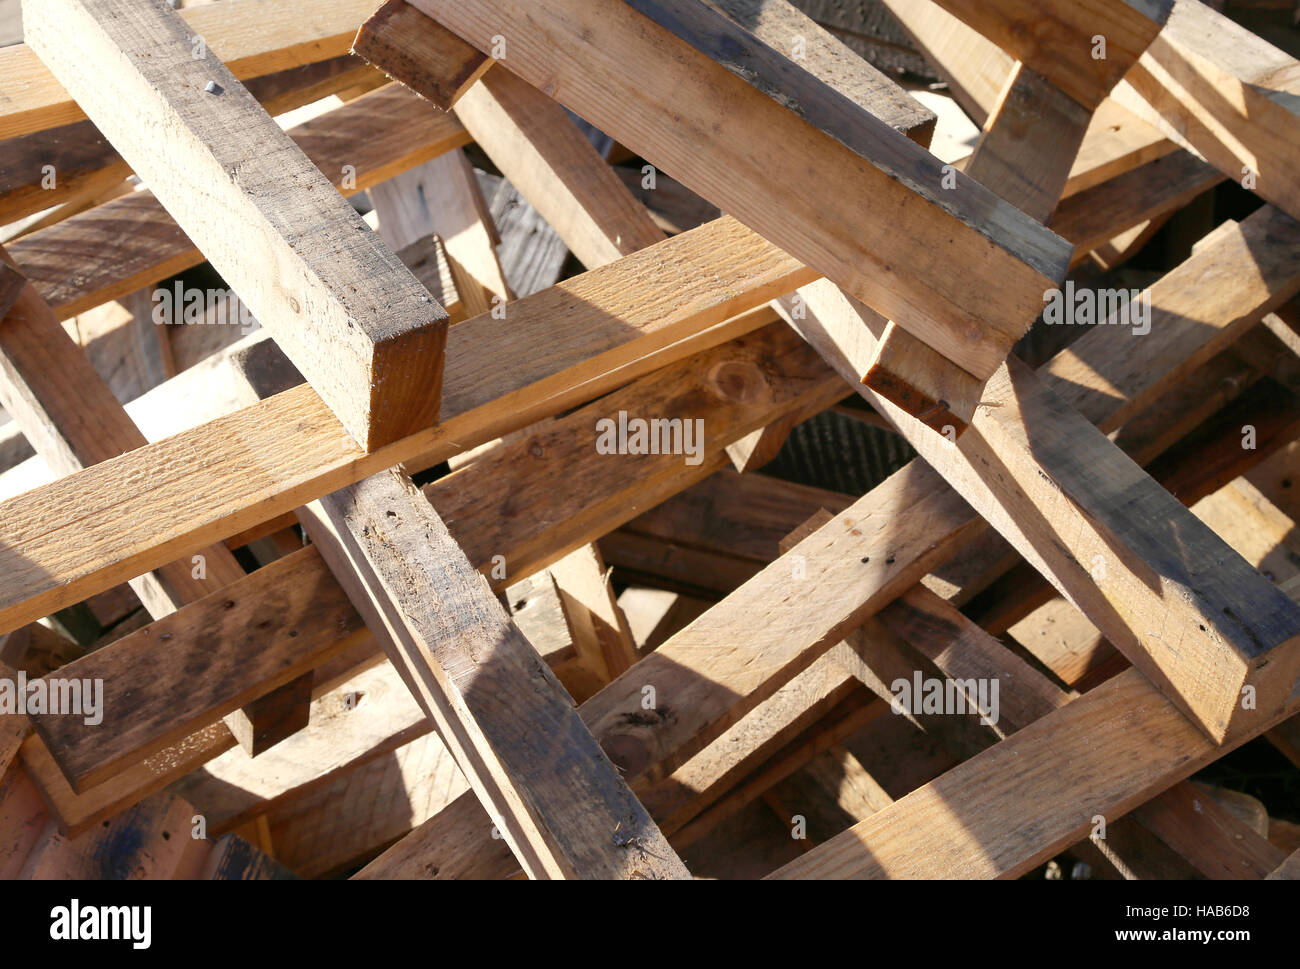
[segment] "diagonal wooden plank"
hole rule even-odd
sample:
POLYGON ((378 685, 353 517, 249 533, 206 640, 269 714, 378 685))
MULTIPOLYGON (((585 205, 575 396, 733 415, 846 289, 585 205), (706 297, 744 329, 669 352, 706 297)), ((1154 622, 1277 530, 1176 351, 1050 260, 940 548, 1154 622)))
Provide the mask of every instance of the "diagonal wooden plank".
POLYGON ((1040 308, 1045 279, 1060 277, 1063 243, 973 181, 960 181, 960 192, 940 189, 941 163, 922 148, 869 114, 855 110, 855 116, 871 129, 870 164, 690 46, 617 0, 563 0, 540 7, 511 0, 476 0, 472 3, 420 0, 415 5, 484 51, 503 23, 532 24, 508 37, 516 52, 500 63, 644 156, 781 247, 885 313, 977 377, 987 377, 1040 308), (791 143, 806 146, 802 154, 817 157, 817 180, 801 177, 806 164, 788 153, 791 143), (980 288, 977 301, 963 280, 991 277, 1005 281, 998 289, 980 288), (748 132, 743 144, 721 133, 741 129, 748 132))
POLYGON ((201 46, 180 16, 161 3, 120 0, 30 0, 24 5, 26 38, 128 162, 193 238, 256 316, 287 349, 354 438, 369 451, 432 423, 437 417, 447 315, 212 52, 201 46))

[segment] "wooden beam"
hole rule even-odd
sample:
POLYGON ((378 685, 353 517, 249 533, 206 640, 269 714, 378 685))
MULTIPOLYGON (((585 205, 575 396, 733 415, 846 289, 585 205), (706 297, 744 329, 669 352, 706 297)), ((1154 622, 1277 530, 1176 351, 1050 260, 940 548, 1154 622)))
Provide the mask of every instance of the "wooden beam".
MULTIPOLYGON (((0 225, 5 225, 59 204, 74 203, 83 198, 98 198, 128 177, 131 170, 90 121, 82 121, 2 141, 0 149, 9 160, 0 176, 0 225), (54 167, 52 179, 47 165, 54 167)), ((347 87, 383 75, 345 55, 244 81, 246 88, 274 116, 326 97, 347 87)))
POLYGON ((939 4, 1032 69, 1041 74, 1085 108, 1095 109, 1156 37, 1172 0, 1052 0, 1047 4, 1021 0, 938 0, 939 4), (1104 52, 1098 46, 1097 36, 1104 38, 1104 52))
MULTIPOLYGON (((966 173, 1033 218, 1044 223, 1055 207, 1090 121, 1090 113, 1032 70, 1020 64, 1011 74, 967 166, 966 173)), ((862 382, 928 427, 953 438, 964 432, 980 400, 981 386, 964 371, 936 355, 908 331, 891 322, 883 326, 879 317, 868 317, 868 326, 847 329, 862 382)))
POLYGON ((512 305, 508 366, 503 365, 500 321, 488 315, 453 326, 442 423, 380 451, 362 454, 310 388, 303 387, 12 499, 3 521, 20 529, 18 507, 32 502, 31 512, 48 525, 51 507, 64 507, 70 516, 64 543, 47 530, 44 550, 11 534, 6 549, 12 628, 247 527, 382 468, 408 461, 428 467, 454 453, 583 401, 664 364, 762 325, 765 319, 730 319, 810 279, 811 272, 727 219, 673 239, 512 305), (204 502, 195 503, 186 476, 198 459, 223 481, 204 502), (128 511, 121 488, 105 485, 137 463, 149 470, 136 479, 150 486, 127 488, 128 511), (106 531, 89 543, 92 495, 97 495, 106 531), (283 447, 284 427, 296 427, 294 447, 283 447), (570 321, 561 334, 553 329, 557 312, 570 321), (88 500, 59 497, 69 489, 88 500))
POLYGON ((387 0, 361 26, 352 45, 352 53, 375 65, 444 111, 450 111, 462 97, 491 68, 492 60, 402 0, 387 0))
POLYGON ((1300 183, 1294 164, 1300 120, 1296 103, 1300 95, 1300 62, 1203 2, 1172 0, 1172 10, 1163 29, 1114 93, 1117 100, 1179 144, 1192 148, 1231 179, 1300 219, 1300 183))
POLYGON ((500 832, 531 877, 663 878, 689 876, 671 848, 582 724, 560 686, 490 592, 486 581, 464 556, 433 509, 403 473, 388 471, 306 506, 302 520, 326 560, 449 747, 475 791, 496 818, 500 832))
POLYGON ((121 0, 30 0, 25 6, 25 37, 174 216, 327 400, 345 428, 367 450, 378 448, 437 420, 446 314, 337 193, 321 173, 257 103, 215 55, 195 44, 196 36, 170 8, 125 3, 121 0))
MULTIPOLYGON (((54 675, 104 682, 103 722, 89 727, 81 717, 44 714, 35 716, 36 729, 74 791, 82 792, 210 724, 244 704, 298 678, 359 641, 366 632, 342 591, 330 580, 315 548, 307 548, 260 569, 192 606, 126 636, 62 668, 54 675), (138 682, 143 669, 149 669, 148 684, 138 682)), ((310 701, 311 677, 305 677, 310 701)))
MULTIPOLYGON (((957 191, 942 190, 940 163, 912 141, 836 94, 826 102, 848 106, 870 137, 860 145, 870 161, 821 132, 687 44, 616 0, 593 3, 569 0, 541 9, 512 0, 479 0, 471 4, 419 0, 415 5, 484 51, 502 24, 530 21, 538 27, 509 37, 517 52, 500 63, 542 90, 553 89, 564 104, 812 267, 824 273, 978 377, 987 377, 1041 306, 1044 280, 1061 277, 1062 242, 959 172, 957 191), (818 157, 819 179, 811 182, 790 170, 789 144, 805 145, 804 154, 818 157), (1005 280, 1005 285, 973 304, 969 282, 990 276, 1005 280), (751 133, 744 146, 716 134, 738 126, 751 133), (917 215, 905 221, 885 215, 903 206, 917 215)), ((774 70, 787 70, 785 58, 770 52, 774 70)), ((715 14, 728 32, 740 29, 725 16, 715 14)))
MULTIPOLYGON (((15 242, 11 249, 15 260, 62 320, 202 262, 204 257, 150 191, 140 191, 95 207, 15 242), (96 260, 87 263, 86 252, 95 252, 96 260)), ((469 141, 468 134, 453 116, 429 110, 416 96, 392 84, 291 129, 289 134, 318 168, 344 193, 351 195, 469 141)))
MULTIPOLYGON (((1300 668, 1300 651, 1287 650, 1300 634, 1300 612, 1077 413, 1014 357, 985 389, 985 401, 968 432, 955 443, 930 433, 898 408, 867 390, 862 392, 1019 552, 1094 621, 1121 650, 1215 741, 1222 743, 1271 717, 1286 701, 1300 668), (1106 579, 1098 581, 1090 570, 1104 567, 1106 579)), ((801 326, 816 332, 812 342, 835 343, 834 333, 820 329, 814 315, 801 326)), ((832 349, 822 351, 842 373, 849 365, 832 349)))
MULTIPOLYGON (((55 474, 71 474, 148 443, 78 347, 72 342, 33 287, 26 285, 0 330, 0 401, 55 474)), ((157 570, 128 580, 152 617, 158 618, 244 578, 244 570, 226 548, 219 544, 202 549, 187 559, 167 563, 157 570)), ((244 711, 231 711, 229 724, 250 736, 245 748, 252 757, 268 744, 250 739, 261 732, 265 717, 256 706, 244 711)), ((0 276, 9 270, 6 253, 0 247, 0 276)))
MULTIPOLYGON (((588 269, 594 269, 666 238, 562 108, 545 95, 507 71, 493 71, 462 97, 456 115, 508 180, 525 196, 588 269)), ((417 14, 427 22, 438 26, 422 14, 417 14)))
MULTIPOLYGON (((1015 878, 1086 836, 1095 824, 1095 815, 1116 819, 1162 790, 1215 760, 1246 739, 1245 733, 1221 747, 1212 742, 1139 672, 1130 669, 953 769, 775 873, 774 878, 1015 878), (1065 757, 1073 767, 1065 776, 1059 768, 1065 757)), ((1295 702, 1257 725, 1264 728, 1300 709, 1295 702)))
MULTIPOLYGON (((346 0, 323 7, 309 0, 279 0, 272 4, 250 0, 214 7, 194 7, 181 12, 187 26, 242 80, 346 54, 356 26, 373 10, 370 0, 346 0)), ((0 50, 0 139, 80 121, 86 116, 32 47, 20 43, 0 50)))

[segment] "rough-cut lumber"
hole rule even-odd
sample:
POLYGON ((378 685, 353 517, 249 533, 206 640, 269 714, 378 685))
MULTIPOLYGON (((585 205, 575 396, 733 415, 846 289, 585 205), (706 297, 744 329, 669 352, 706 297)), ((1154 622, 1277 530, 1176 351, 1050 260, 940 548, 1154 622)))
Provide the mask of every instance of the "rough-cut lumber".
MULTIPOLYGON (((1129 670, 957 767, 775 873, 777 878, 1014 878, 1086 836, 1098 814, 1113 819, 1221 756, 1246 738, 1242 736, 1222 747, 1213 743, 1136 670, 1129 670), (1070 771, 1062 773, 1061 763, 1070 763, 1070 771)), ((1282 711, 1271 720, 1282 719, 1295 709, 1282 711)))
MULTIPOLYGON (((206 42, 238 78, 251 78, 346 54, 356 26, 372 11, 370 0, 343 0, 323 6, 310 0, 279 0, 271 4, 249 0, 219 6, 187 9, 181 14, 190 30, 206 42)), ((0 49, 0 137, 4 138, 82 120, 85 115, 34 51, 24 44, 0 49)))
MULTIPOLYGON (((889 78, 797 7, 786 0, 707 0, 710 4, 726 14, 765 46, 785 56, 817 80, 920 144, 928 146, 937 118, 889 78)), ((747 78, 760 87, 768 80, 747 78)))
POLYGON ((494 61, 402 0, 387 0, 361 26, 352 45, 352 52, 384 70, 391 77, 399 81, 443 110, 450 111, 470 88, 487 72, 494 61))
POLYGON ((415 5, 484 51, 503 22, 530 22, 535 26, 508 38, 516 50, 500 63, 643 156, 900 324, 977 377, 987 377, 1040 308, 1043 288, 1062 275, 1063 243, 991 193, 957 173, 958 191, 940 189, 941 164, 915 143, 864 112, 855 112, 870 133, 870 164, 667 31, 657 27, 618 0, 567 0, 541 8, 511 0, 479 0, 469 4, 420 0, 415 5), (803 178, 789 145, 818 158, 816 180, 803 178), (972 295, 976 278, 1000 278, 1004 285, 972 295), (719 133, 739 128, 748 132, 743 144, 719 133), (911 285, 920 278, 926 279, 923 293, 911 285))
POLYGON ((26 39, 212 262, 313 383, 351 435, 369 451, 436 421, 447 315, 244 88, 213 53, 194 44, 195 34, 166 6, 114 0, 30 0, 25 6, 26 39))
MULTIPOLYGON (((131 170, 90 121, 82 121, 0 142, 0 153, 8 159, 0 176, 0 226, 37 213, 54 205, 99 196, 124 180, 131 170), (52 185, 46 165, 53 167, 54 178, 52 185)), ((247 89, 274 116, 336 93, 348 86, 377 77, 382 83, 382 74, 365 65, 358 66, 353 58, 342 56, 245 81, 247 89)))
POLYGON ((511 337, 502 353, 500 321, 488 315, 451 328, 442 423, 381 450, 363 455, 309 387, 301 387, 200 428, 108 461, 6 502, 5 525, 11 529, 0 555, 10 582, 0 624, 13 628, 341 486, 399 462, 420 460, 425 468, 455 453, 606 391, 652 369, 761 325, 765 320, 729 319, 807 281, 814 274, 729 220, 721 220, 511 305, 511 337), (196 500, 188 477, 197 461, 212 475, 201 501, 196 500), (51 507, 64 507, 69 515, 63 541, 49 528, 51 507), (125 489, 110 483, 123 474, 148 484, 125 489), (293 447, 285 447, 285 427, 295 428, 293 447), (555 319, 567 321, 557 333, 555 319))
POLYGON ((532 877, 687 877, 686 870, 570 706, 562 688, 493 597, 483 576, 470 565, 433 509, 403 474, 387 471, 306 507, 303 520, 333 571, 431 719, 484 804, 490 805, 502 835, 532 877))
MULTIPOLYGON (((140 191, 103 204, 13 243, 12 256, 62 320, 202 262, 204 257, 150 191, 140 191)), ((346 194, 354 194, 409 168, 466 143, 470 138, 454 116, 433 111, 400 85, 390 85, 291 129, 289 133, 313 163, 346 194)))
POLYGON ((389 247, 397 251, 432 233, 442 238, 455 278, 458 267, 470 276, 458 286, 469 303, 471 317, 491 310, 491 296, 503 302, 513 298, 495 251, 495 231, 469 161, 461 151, 453 150, 372 187, 369 194, 379 221, 379 233, 389 247))
POLYGON ((1116 99, 1178 143, 1195 150, 1228 177, 1300 219, 1300 183, 1295 163, 1300 125, 1300 61, 1198 0, 1172 0, 1172 10, 1163 29, 1115 91, 1116 99))
MULTIPOLYGON (((1100 433, 1013 357, 985 389, 985 401, 970 428, 955 444, 931 434, 881 397, 873 400, 927 460, 938 469, 1022 555, 1083 610, 1131 660, 1217 742, 1254 729, 1284 705, 1300 668, 1300 651, 1288 649, 1300 636, 1300 612, 1100 433), (1100 559, 1106 578, 1094 577, 1100 559)), ((834 343, 836 337, 813 317, 796 325, 815 332, 814 343, 834 343)), ((836 361, 834 346, 822 350, 842 373, 849 364, 836 361)))
POLYGON ((1045 3, 1032 0, 937 0, 940 5, 1049 80, 1084 107, 1094 110, 1155 38, 1173 0, 1049 0, 1045 3), (1104 57, 1094 56, 1098 34, 1105 38, 1104 57))
POLYGON ((200 729, 249 700, 250 687, 260 696, 306 673, 359 640, 365 633, 342 591, 330 581, 315 549, 308 548, 265 567, 199 602, 62 668, 54 675, 104 681, 104 722, 88 727, 80 717, 44 714, 34 717, 36 728, 73 788, 79 792, 200 729), (138 681, 143 669, 150 670, 145 682, 138 681))
MULTIPOLYGON (((82 352, 70 339, 33 287, 27 285, 0 328, 0 401, 55 474, 70 474, 144 445, 146 441, 82 352)), ((166 564, 156 571, 132 578, 129 583, 154 619, 244 578, 244 570, 226 548, 219 544, 202 549, 190 558, 166 564)), ((250 738, 244 748, 253 756, 267 745, 251 738, 264 728, 265 712, 255 704, 240 712, 232 712, 228 721, 232 729, 241 730, 250 738)), ((0 247, 0 260, 9 258, 0 247)))
MULTIPOLYGON (((511 183, 529 201, 587 268, 596 268, 662 240, 665 236, 559 105, 507 70, 492 71, 460 100, 456 116, 511 183)), ((415 13, 432 24, 424 14, 415 13)))
MULTIPOLYGON (((965 170, 970 176, 1036 220, 1045 222, 1055 207, 1089 122, 1089 112, 1030 69, 1021 64, 1010 76, 965 170)), ((868 325, 844 331, 852 336, 853 361, 862 367, 858 354, 870 357, 861 371, 863 383, 927 426, 946 434, 950 439, 964 431, 980 400, 981 383, 937 354, 908 331, 891 322, 883 327, 879 317, 862 313, 858 313, 868 325)))

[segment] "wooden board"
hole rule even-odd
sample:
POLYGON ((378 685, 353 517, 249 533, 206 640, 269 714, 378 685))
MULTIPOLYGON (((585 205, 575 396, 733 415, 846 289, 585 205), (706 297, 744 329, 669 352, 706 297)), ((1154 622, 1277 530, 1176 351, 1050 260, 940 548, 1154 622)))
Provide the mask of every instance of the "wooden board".
POLYGON ((352 52, 375 65, 444 111, 450 111, 460 99, 491 67, 492 60, 438 25, 403 0, 387 0, 361 26, 352 45, 352 52))
POLYGON ((171 9, 110 0, 32 0, 25 7, 26 41, 38 52, 128 162, 183 227, 324 396, 350 434, 368 451, 436 421, 447 315, 336 192, 320 172, 209 50, 196 58, 195 35, 171 9))
POLYGON ((763 324, 762 320, 728 319, 808 280, 810 271, 762 243, 756 253, 752 234, 727 220, 666 242, 513 305, 508 353, 519 355, 509 366, 503 364, 500 321, 489 315, 453 326, 442 424, 380 451, 362 454, 310 388, 303 387, 164 442, 142 448, 11 500, 7 514, 29 503, 49 541, 50 507, 77 508, 76 523, 68 522, 70 541, 56 553, 80 562, 77 579, 27 542, 17 536, 30 535, 17 514, 4 520, 17 530, 5 544, 15 627, 95 592, 160 564, 394 463, 420 460, 422 467, 603 392, 670 361, 763 324), (150 486, 127 491, 131 512, 120 503, 121 489, 101 490, 101 482, 124 472, 138 461, 150 486), (50 496, 70 489, 105 499, 102 533, 89 524, 89 505, 50 496), (188 477, 197 460, 215 476, 203 502, 193 503, 188 477), (284 427, 296 427, 294 448, 279 443, 284 427), (719 270, 726 265, 736 283, 720 286, 719 270), (133 519, 140 528, 138 543, 123 530, 133 519), (179 488, 177 496, 163 499, 155 489, 179 488), (649 278, 657 292, 626 281, 649 278), (557 315, 568 322, 561 335, 553 330, 557 315), (163 537, 160 518, 168 518, 172 537, 163 537), (207 524, 186 521, 183 507, 207 524), (102 547, 86 541, 97 533, 102 547))
MULTIPOLYGON (((214 7, 187 9, 181 14, 189 28, 206 42, 239 78, 251 78, 345 54, 355 29, 373 9, 370 0, 347 0, 323 6, 308 0, 278 0, 273 4, 252 0, 214 7)), ((83 120, 82 110, 32 49, 20 44, 0 50, 0 133, 0 139, 83 120)))
POLYGON ((976 376, 987 376, 1040 307, 1044 280, 1060 278, 1063 247, 1055 237, 959 173, 960 191, 940 190, 941 165, 922 148, 878 120, 871 126, 870 165, 701 53, 616 0, 534 8, 511 0, 480 0, 472 4, 420 0, 415 5, 484 51, 502 23, 529 19, 538 27, 510 38, 518 51, 501 63, 637 152, 906 328, 976 376), (808 181, 791 170, 790 143, 818 159, 818 180, 808 181), (1005 280, 996 292, 963 284, 960 280, 993 277, 1005 280), (744 146, 717 133, 738 128, 748 133, 744 146), (916 277, 927 280, 923 294, 910 286, 916 277), (910 218, 881 217, 906 207, 910 218))

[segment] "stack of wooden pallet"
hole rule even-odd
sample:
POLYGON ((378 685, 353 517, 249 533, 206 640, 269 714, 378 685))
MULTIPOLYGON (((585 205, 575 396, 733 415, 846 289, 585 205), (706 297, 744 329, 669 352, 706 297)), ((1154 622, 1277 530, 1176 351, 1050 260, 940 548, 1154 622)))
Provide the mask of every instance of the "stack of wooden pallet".
POLYGON ((780 0, 387 0, 232 0, 175 10, 158 0, 22 0, 23 42, 0 49, 0 492, 0 877, 728 878, 958 878, 1071 872, 1099 877, 1300 878, 1300 646, 1300 73, 1285 9, 1272 44, 1218 7, 1193 0, 883 0, 870 6, 942 82, 911 92, 858 56, 841 6, 780 0), (831 419, 908 457, 855 495, 796 468, 795 445, 831 419), (1267 790, 1212 773, 1250 751, 1279 765, 1267 790))

